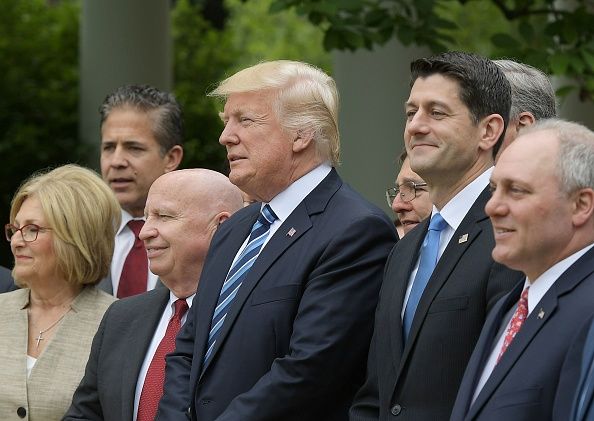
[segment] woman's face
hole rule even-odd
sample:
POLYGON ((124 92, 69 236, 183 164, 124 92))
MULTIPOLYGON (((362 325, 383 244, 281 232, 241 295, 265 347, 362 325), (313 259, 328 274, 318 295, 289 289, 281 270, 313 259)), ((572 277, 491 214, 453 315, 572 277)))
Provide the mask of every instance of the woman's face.
MULTIPOLYGON (((19 229, 29 224, 34 224, 40 227, 37 234, 37 238, 33 241, 24 241, 21 231, 17 232, 12 236, 10 244, 15 261, 13 276, 18 280, 25 283, 30 287, 34 287, 38 282, 46 280, 51 277, 55 277, 57 273, 57 262, 54 251, 53 240, 53 232, 49 229, 39 200, 34 196, 29 196, 22 204, 12 224, 19 229)), ((36 227, 29 227, 26 229, 35 231, 36 227)))

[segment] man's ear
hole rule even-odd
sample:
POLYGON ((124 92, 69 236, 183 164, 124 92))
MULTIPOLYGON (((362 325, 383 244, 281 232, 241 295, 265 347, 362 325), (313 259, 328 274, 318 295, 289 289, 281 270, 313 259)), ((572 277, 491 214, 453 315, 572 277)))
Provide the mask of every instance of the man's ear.
POLYGON ((573 214, 572 219, 574 226, 578 227, 583 225, 592 219, 594 211, 594 191, 590 188, 584 188, 579 190, 572 195, 573 205, 573 214))
POLYGON ((479 147, 484 150, 491 150, 495 145, 503 132, 504 128, 504 121, 500 114, 492 114, 487 116, 481 121, 480 126, 482 128, 481 139, 479 143, 479 147))
POLYGON ((519 114, 517 121, 517 131, 532 125, 536 122, 536 120, 533 114, 529 112, 526 111, 519 114))
POLYGON ((170 172, 176 169, 180 164, 183 157, 183 148, 179 145, 175 145, 167 152, 164 158, 165 160, 165 173, 170 172))
POLYGON ((292 148, 295 153, 304 151, 310 147, 314 141, 314 130, 298 130, 296 133, 294 140, 293 138, 293 143, 292 148))
POLYGON ((219 213, 216 218, 217 222, 217 226, 221 224, 225 221, 231 216, 229 212, 225 211, 220 213, 219 213))

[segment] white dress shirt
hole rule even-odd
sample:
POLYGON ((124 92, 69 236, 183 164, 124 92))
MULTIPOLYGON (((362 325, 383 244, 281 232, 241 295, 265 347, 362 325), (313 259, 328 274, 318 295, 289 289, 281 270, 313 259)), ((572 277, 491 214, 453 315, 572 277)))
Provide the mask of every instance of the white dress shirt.
MULTIPOLYGON (((329 164, 324 163, 314 169, 295 181, 283 191, 274 197, 268 204, 276 215, 277 219, 271 224, 269 234, 262 246, 262 251, 270 239, 295 209, 324 179, 330 172, 332 168, 329 164)), ((232 268, 236 261, 247 244, 249 238, 249 234, 248 236, 238 251, 230 268, 232 268)), ((262 203, 261 208, 265 206, 266 203, 262 203)))
MULTIPOLYGON (((174 303, 179 299, 170 291, 170 297, 168 303, 165 307, 150 344, 147 350, 138 378, 135 393, 133 419, 133 421, 136 421, 139 402, 144 383, 150 364, 157 349, 166 332, 170 319, 172 319, 175 313, 174 303)), ((194 294, 186 298, 189 308, 191 308, 193 299, 195 295, 194 294)), ((185 323, 189 309, 188 310, 181 319, 181 327, 185 323)))
MULTIPOLYGON (((528 317, 537 306, 543 297, 561 275, 583 255, 594 246, 594 244, 591 244, 554 265, 532 282, 526 277, 523 290, 529 286, 528 295, 528 317)), ((517 305, 511 308, 503 319, 499 332, 499 337, 491 351, 489 358, 486 363, 480 378, 475 389, 472 401, 473 403, 491 375, 497 363, 497 359, 504 342, 506 334, 516 309, 517 305)))
MULTIPOLYGON (((494 167, 491 167, 484 172, 460 191, 440 210, 433 206, 431 217, 438 211, 447 223, 447 227, 441 231, 440 238, 440 244, 438 252, 438 262, 457 229, 474 203, 489 183, 490 177, 494 167)), ((409 279, 401 313, 401 318, 404 319, 404 314, 412 286, 419 267, 420 259, 420 253, 409 279)))
MULTIPOLYGON (((127 212, 121 209, 122 217, 121 224, 116 234, 115 239, 114 252, 110 269, 113 291, 113 295, 116 296, 118 290, 119 282, 125 261, 136 240, 134 234, 127 224, 130 220, 135 219, 144 220, 144 218, 134 218, 127 212)), ((151 290, 156 287, 158 276, 152 273, 149 267, 147 282, 147 290, 151 290)))

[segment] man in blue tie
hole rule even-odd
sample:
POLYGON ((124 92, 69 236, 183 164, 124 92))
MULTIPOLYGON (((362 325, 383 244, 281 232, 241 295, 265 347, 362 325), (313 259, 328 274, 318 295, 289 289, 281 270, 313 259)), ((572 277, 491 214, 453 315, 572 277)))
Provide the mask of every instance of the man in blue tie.
POLYGON ((411 64, 412 82, 410 95, 405 104, 406 123, 404 141, 411 169, 427 183, 433 209, 430 217, 412 230, 396 245, 387 262, 375 322, 375 328, 369 355, 367 380, 357 395, 350 412, 350 419, 354 421, 386 420, 429 421, 448 419, 464 369, 477 339, 489 308, 520 279, 520 275, 494 262, 490 254, 494 244, 492 228, 483 208, 490 196, 488 184, 498 146, 503 138, 511 101, 510 85, 496 65, 487 59, 466 53, 450 52, 433 57, 416 60, 411 64))
POLYGON ((243 191, 261 202, 244 208, 223 224, 214 237, 204 268, 199 290, 186 322, 177 339, 175 352, 167 358, 165 390, 159 407, 158 420, 243 420, 324 421, 346 420, 350 403, 365 374, 365 366, 383 267, 389 252, 397 240, 394 225, 383 212, 365 200, 342 181, 335 170, 339 158, 338 95, 333 79, 315 67, 300 62, 275 61, 261 63, 237 73, 220 83, 211 95, 226 99, 221 116, 225 126, 219 140, 226 148, 230 167, 229 179, 243 191))

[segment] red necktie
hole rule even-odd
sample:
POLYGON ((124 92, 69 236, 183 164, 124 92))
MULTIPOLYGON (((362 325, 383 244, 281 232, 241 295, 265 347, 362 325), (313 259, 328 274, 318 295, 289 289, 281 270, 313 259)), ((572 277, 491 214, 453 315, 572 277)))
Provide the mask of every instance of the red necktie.
POLYGON ((529 287, 527 287, 522 293, 515 312, 512 318, 505 337, 504 341, 497 359, 497 363, 498 363, 520 329, 528 315, 528 291, 529 287))
POLYGON ((127 224, 134 234, 135 238, 134 244, 125 260, 122 270, 117 292, 117 297, 122 298, 142 293, 147 290, 148 264, 148 260, 146 250, 143 243, 139 238, 139 234, 145 222, 141 220, 131 220, 127 224))
POLYGON ((174 303, 175 309, 175 313, 169 322, 164 336, 158 346, 148 369, 144 382, 139 402, 137 417, 137 421, 154 421, 157 411, 159 402, 162 396, 165 376, 165 356, 173 351, 175 347, 175 338, 181 326, 181 319, 188 309, 188 305, 185 299, 179 299, 174 303))

